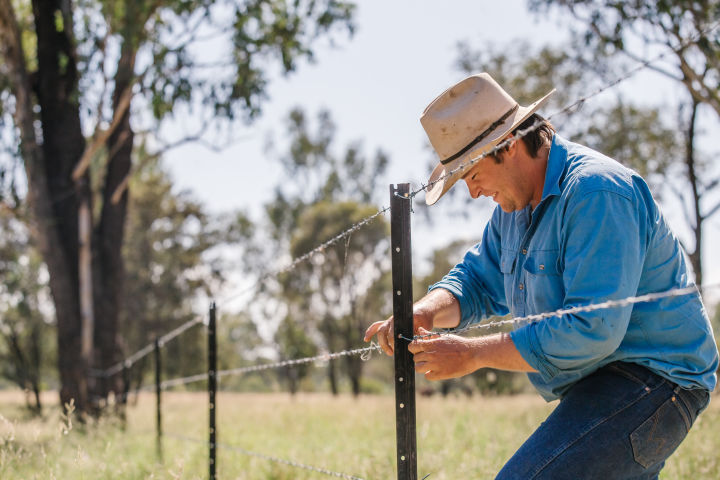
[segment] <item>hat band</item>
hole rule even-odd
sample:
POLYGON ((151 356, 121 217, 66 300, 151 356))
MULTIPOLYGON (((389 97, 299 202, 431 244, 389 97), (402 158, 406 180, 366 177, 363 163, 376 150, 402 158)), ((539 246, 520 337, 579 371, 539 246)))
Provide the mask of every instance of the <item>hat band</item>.
POLYGON ((470 149, 486 137, 499 126, 506 121, 508 117, 514 113, 518 108, 520 104, 516 104, 512 108, 474 139, 466 146, 458 152, 444 160, 439 161, 441 164, 446 165, 466 153, 470 149))

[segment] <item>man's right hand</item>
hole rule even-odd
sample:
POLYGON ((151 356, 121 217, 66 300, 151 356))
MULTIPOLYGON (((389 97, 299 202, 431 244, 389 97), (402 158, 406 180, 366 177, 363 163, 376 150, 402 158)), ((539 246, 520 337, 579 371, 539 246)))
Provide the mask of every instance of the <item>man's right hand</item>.
MULTIPOLYGON (((364 341, 367 342, 371 340, 373 336, 377 335, 377 340, 380 346, 387 355, 392 356, 394 351, 394 317, 392 316, 387 319, 388 320, 373 322, 366 331, 364 341)), ((420 312, 416 310, 414 314, 414 332, 416 335, 420 327, 430 331, 433 327, 433 320, 432 315, 420 312)))

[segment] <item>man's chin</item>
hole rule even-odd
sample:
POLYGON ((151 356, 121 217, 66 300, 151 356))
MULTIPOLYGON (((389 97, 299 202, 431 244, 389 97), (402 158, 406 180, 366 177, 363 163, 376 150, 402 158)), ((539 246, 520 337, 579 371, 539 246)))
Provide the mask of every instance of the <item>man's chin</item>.
POLYGON ((509 204, 498 203, 498 204, 503 211, 507 213, 511 213, 517 210, 515 207, 515 205, 513 204, 507 205, 509 204))

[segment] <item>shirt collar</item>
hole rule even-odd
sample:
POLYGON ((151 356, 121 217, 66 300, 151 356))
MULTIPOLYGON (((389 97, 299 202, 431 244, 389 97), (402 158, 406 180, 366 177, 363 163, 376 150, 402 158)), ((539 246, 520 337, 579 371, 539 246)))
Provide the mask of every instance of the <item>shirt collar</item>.
POLYGON ((545 181, 541 201, 547 197, 561 194, 560 185, 563 175, 567 158, 567 148, 563 140, 556 133, 553 137, 551 147, 549 152, 546 170, 545 181))

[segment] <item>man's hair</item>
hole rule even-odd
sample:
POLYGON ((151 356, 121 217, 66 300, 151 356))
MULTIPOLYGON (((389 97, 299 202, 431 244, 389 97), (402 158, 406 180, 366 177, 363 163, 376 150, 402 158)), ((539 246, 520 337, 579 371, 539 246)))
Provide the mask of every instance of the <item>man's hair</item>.
POLYGON ((538 114, 534 113, 524 121, 512 132, 515 137, 520 132, 533 127, 534 129, 526 133, 522 138, 531 156, 535 158, 539 150, 544 144, 552 142, 552 138, 556 130, 550 122, 538 114))
MULTIPOLYGON (((513 136, 518 136, 523 130, 532 129, 526 133, 521 138, 533 158, 536 157, 539 150, 544 144, 551 142, 556 130, 550 122, 535 112, 512 131, 513 136)), ((498 154, 493 155, 496 162, 501 164, 502 160, 498 154)), ((505 146, 496 153, 503 153, 507 150, 508 146, 505 146)))

